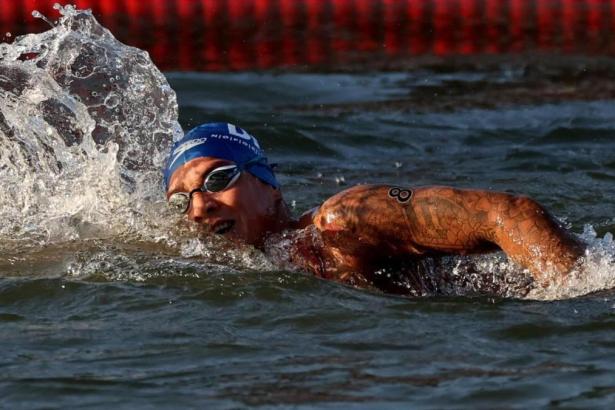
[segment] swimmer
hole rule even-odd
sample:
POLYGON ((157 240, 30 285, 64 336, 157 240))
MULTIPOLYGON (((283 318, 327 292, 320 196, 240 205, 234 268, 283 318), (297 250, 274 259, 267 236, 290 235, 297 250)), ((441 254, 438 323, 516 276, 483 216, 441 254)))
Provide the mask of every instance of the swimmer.
MULTIPOLYGON (((374 286, 374 272, 391 260, 406 259, 410 261, 430 256, 448 254, 466 255, 501 250, 513 261, 530 272, 537 283, 546 286, 549 276, 566 276, 584 253, 584 245, 568 232, 540 205, 530 198, 506 193, 439 186, 413 187, 393 185, 358 185, 336 194, 314 209, 305 213, 297 220, 292 218, 271 165, 255 138, 243 129, 228 123, 211 123, 196 127, 175 143, 164 170, 164 180, 168 204, 175 212, 184 214, 206 232, 223 236, 234 242, 248 243, 262 249, 267 239, 288 231, 311 230, 319 234, 319 240, 294 241, 288 258, 300 268, 320 277, 357 286, 374 286)), ((387 290, 386 284, 377 287, 387 290)))

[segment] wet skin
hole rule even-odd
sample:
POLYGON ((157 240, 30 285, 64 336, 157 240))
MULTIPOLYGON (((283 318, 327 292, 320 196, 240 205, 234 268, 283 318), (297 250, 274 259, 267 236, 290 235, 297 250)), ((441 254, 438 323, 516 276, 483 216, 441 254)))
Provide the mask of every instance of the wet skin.
MULTIPOLYGON (((585 247, 561 226, 541 205, 527 197, 488 191, 455 189, 448 187, 425 187, 409 189, 391 186, 360 185, 341 192, 325 201, 313 217, 314 224, 322 234, 328 252, 335 261, 330 267, 339 272, 346 272, 349 278, 363 266, 377 266, 383 259, 405 255, 416 257, 439 253, 454 254, 484 253, 500 249, 512 260, 530 271, 539 283, 545 284, 550 274, 565 275, 575 266, 585 247)), ((374 280, 369 271, 363 271, 362 276, 369 281, 374 280)))
MULTIPOLYGON (((244 242, 260 247, 269 235, 291 229, 302 229, 312 225, 321 237, 316 241, 308 236, 295 242, 290 257, 294 263, 320 277, 361 286, 369 286, 374 283, 373 271, 387 261, 400 258, 420 258, 428 255, 484 253, 500 249, 512 260, 530 271, 539 283, 546 283, 549 275, 554 274, 562 276, 569 272, 583 253, 583 245, 571 235, 535 201, 527 197, 489 191, 456 189, 448 187, 433 187, 407 188, 378 185, 359 185, 341 192, 328 199, 315 211, 307 213, 298 221, 292 220, 280 192, 247 173, 243 173, 237 182, 227 190, 218 193, 198 192, 193 195, 187 217, 209 231, 214 232, 231 225, 230 229, 222 229, 223 235, 236 242, 244 242)), ((213 158, 199 158, 189 162, 177 170, 172 176, 167 197, 176 192, 188 192, 201 186, 210 170, 229 162, 213 158)))

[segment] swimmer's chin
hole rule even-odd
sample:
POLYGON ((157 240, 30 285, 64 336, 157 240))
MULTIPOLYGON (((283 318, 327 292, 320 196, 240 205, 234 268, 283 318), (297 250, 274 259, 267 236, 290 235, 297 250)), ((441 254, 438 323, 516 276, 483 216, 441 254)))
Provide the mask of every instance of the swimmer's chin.
POLYGON ((242 232, 241 228, 235 220, 227 220, 216 222, 213 226, 203 225, 199 226, 199 235, 201 238, 208 237, 217 240, 223 240, 240 247, 247 246, 251 246, 259 249, 263 249, 266 238, 270 236, 272 232, 266 232, 259 237, 254 237, 254 235, 246 235, 245 232, 242 232))

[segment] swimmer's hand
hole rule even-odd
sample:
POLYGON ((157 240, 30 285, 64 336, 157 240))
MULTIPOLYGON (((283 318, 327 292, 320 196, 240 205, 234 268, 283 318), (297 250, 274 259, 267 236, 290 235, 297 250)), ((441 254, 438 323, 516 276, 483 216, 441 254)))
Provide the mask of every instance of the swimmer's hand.
POLYGON ((489 191, 456 189, 448 187, 426 187, 411 189, 387 186, 360 185, 337 194, 324 203, 314 217, 314 223, 332 248, 341 254, 357 257, 368 258, 394 256, 405 254, 418 255, 435 252, 464 254, 484 252, 501 249, 514 261, 532 272, 536 280, 543 281, 549 273, 563 275, 570 271, 583 252, 583 245, 571 235, 538 203, 527 197, 489 191))

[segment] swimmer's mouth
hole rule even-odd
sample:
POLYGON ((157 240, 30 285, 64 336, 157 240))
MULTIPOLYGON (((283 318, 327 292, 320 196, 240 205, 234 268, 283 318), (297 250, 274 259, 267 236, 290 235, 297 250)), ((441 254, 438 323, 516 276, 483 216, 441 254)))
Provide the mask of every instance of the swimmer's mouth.
POLYGON ((225 221, 218 224, 213 228, 213 232, 216 234, 223 235, 227 233, 234 227, 235 223, 235 221, 225 221))

